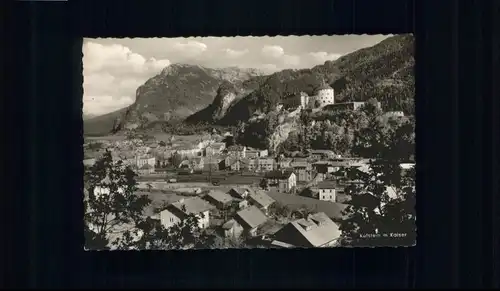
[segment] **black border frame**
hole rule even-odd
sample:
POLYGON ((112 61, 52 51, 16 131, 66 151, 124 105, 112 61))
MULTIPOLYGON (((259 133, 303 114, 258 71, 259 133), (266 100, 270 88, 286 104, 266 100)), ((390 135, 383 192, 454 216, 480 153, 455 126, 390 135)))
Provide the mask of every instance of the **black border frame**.
POLYGON ((498 147, 496 109, 498 88, 493 73, 498 67, 498 36, 491 29, 500 10, 499 1, 371 1, 367 0, 333 1, 171 1, 70 1, 66 2, 8 2, 4 20, 9 25, 6 39, 4 84, 8 84, 2 117, 6 128, 6 159, 10 167, 4 168, 6 198, 15 202, 14 207, 5 207, 3 222, 7 225, 6 286, 43 287, 111 287, 126 288, 171 287, 204 288, 214 287, 267 288, 438 287, 498 287, 498 235, 494 233, 494 196, 498 191, 495 175, 497 167, 495 151, 498 147), (401 248, 310 250, 242 250, 170 252, 83 253, 81 188, 82 132, 81 107, 81 36, 204 36, 359 33, 401 33, 414 32, 416 36, 417 86, 418 244, 413 248, 401 248), (217 267, 206 268, 207 262, 217 262, 217 267))

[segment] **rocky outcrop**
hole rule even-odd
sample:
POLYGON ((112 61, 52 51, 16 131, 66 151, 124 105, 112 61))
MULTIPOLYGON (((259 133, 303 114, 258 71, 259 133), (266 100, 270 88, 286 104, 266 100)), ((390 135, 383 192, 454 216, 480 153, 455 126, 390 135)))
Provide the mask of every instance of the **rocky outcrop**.
POLYGON ((274 152, 280 144, 287 140, 290 133, 294 131, 298 130, 299 123, 300 109, 290 112, 286 112, 286 111, 278 116, 278 124, 276 128, 267 138, 268 149, 274 152))
POLYGON ((226 116, 226 114, 230 109, 245 93, 245 89, 239 86, 243 85, 238 85, 231 83, 227 81, 223 81, 217 90, 217 93, 215 97, 213 102, 205 108, 198 112, 186 118, 185 122, 189 124, 204 123, 217 123, 221 119, 226 116))
POLYGON ((238 92, 234 85, 228 82, 224 82, 217 90, 217 94, 212 104, 214 111, 212 114, 212 120, 216 121, 222 118, 226 113, 229 108, 236 99, 238 92))

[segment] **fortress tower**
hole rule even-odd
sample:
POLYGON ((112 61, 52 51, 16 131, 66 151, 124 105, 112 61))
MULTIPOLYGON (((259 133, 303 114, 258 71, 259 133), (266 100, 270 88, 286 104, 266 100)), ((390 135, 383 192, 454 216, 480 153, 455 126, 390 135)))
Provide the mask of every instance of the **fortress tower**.
POLYGON ((318 102, 321 108, 327 105, 331 105, 334 104, 334 89, 324 82, 323 85, 322 85, 315 90, 314 102, 318 101, 318 102))

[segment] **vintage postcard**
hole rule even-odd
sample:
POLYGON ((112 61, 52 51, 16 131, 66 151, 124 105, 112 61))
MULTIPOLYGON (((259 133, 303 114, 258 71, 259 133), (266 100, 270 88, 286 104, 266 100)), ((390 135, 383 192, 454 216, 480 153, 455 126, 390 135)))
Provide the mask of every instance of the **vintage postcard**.
POLYGON ((168 250, 244 248, 298 248, 412 246, 416 244, 415 188, 414 35, 400 35, 348 35, 316 36, 84 39, 83 48, 84 190, 86 250, 168 250))

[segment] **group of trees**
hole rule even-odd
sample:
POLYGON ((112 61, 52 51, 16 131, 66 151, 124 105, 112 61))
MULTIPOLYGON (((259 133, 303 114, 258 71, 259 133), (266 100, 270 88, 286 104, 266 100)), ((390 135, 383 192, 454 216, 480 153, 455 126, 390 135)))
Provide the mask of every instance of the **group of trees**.
POLYGON ((345 188, 345 193, 351 196, 352 200, 344 212, 344 219, 340 221, 340 228, 342 232, 342 244, 352 246, 386 246, 413 245, 416 239, 415 208, 415 171, 414 167, 403 171, 397 162, 385 160, 370 163, 371 169, 368 173, 353 170, 348 172, 349 178, 363 182, 352 184, 345 188))
POLYGON ((177 167, 181 164, 180 163, 186 159, 186 157, 178 153, 174 153, 170 158, 170 164, 174 166, 175 167, 177 167))
POLYGON ((340 221, 340 228, 342 232, 342 244, 354 246, 386 246, 411 245, 415 243, 416 236, 415 185, 416 173, 414 167, 408 168, 402 168, 401 163, 414 161, 415 143, 414 121, 397 119, 388 121, 378 117, 371 119, 368 125, 357 132, 354 136, 352 154, 372 159, 370 163, 368 172, 355 169, 346 171, 349 180, 355 180, 361 183, 351 184, 344 189, 345 193, 352 198, 350 204, 344 212, 344 219, 340 221), (365 236, 371 236, 368 240, 365 236))
POLYGON ((110 152, 107 151, 93 166, 87 169, 84 177, 86 192, 84 203, 85 214, 84 219, 85 247, 89 249, 174 249, 211 247, 214 242, 214 237, 206 233, 198 227, 198 217, 190 215, 180 223, 166 229, 161 224, 159 220, 144 216, 145 209, 151 205, 151 200, 145 195, 136 194, 137 188, 136 175, 130 167, 125 165, 120 161, 114 162, 110 152), (98 187, 109 190, 105 195, 94 191, 98 187))
POLYGON ((278 220, 283 220, 285 222, 296 219, 307 218, 311 214, 316 212, 308 206, 304 205, 297 207, 292 208, 279 202, 275 202, 270 206, 269 210, 269 214, 278 220))
POLYGON ((302 111, 300 118, 300 126, 298 130, 289 134, 288 139, 279 146, 278 151, 285 154, 297 151, 304 152, 311 149, 327 149, 332 150, 336 153, 345 156, 349 156, 353 155, 352 149, 354 145, 356 135, 363 129, 370 125, 370 120, 374 120, 383 113, 376 105, 376 99, 370 99, 360 110, 322 111, 315 113, 308 111, 302 111))

